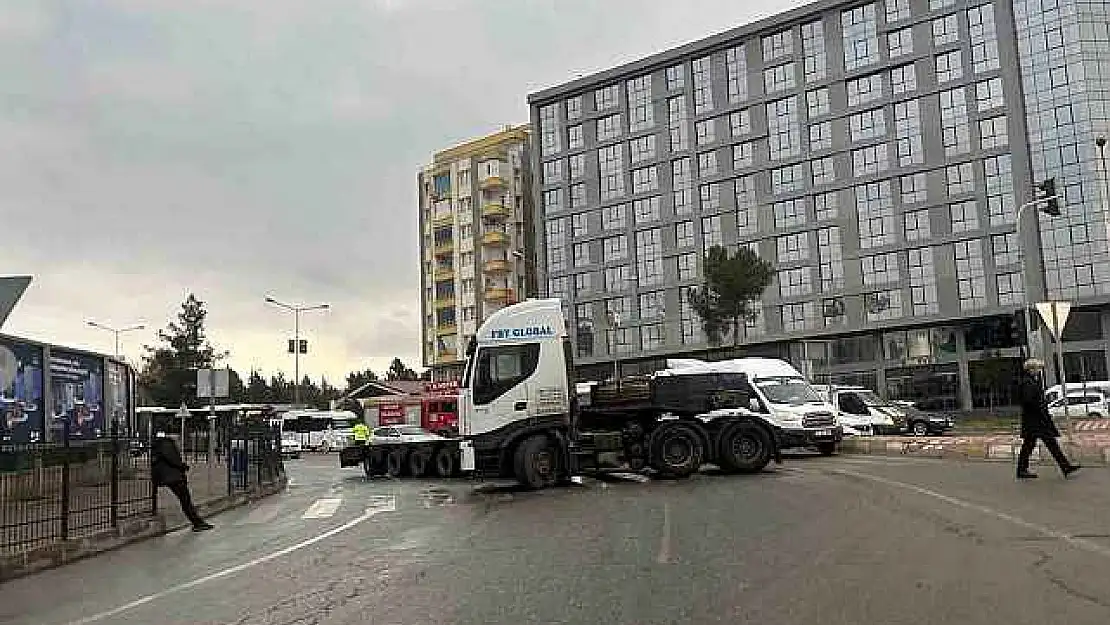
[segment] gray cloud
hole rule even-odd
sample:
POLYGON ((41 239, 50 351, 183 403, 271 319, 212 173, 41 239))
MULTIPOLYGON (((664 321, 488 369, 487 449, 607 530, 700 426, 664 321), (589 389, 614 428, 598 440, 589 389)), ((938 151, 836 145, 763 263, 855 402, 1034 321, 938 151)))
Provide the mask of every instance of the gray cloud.
MULTIPOLYGON (((235 354, 236 362, 271 369, 287 365, 279 347, 286 320, 259 304, 263 294, 333 303, 334 311, 316 325, 320 344, 316 365, 334 376, 399 354, 415 364, 420 348, 415 172, 439 148, 527 119, 526 93, 752 20, 758 10, 737 1, 593 0, 348 0, 270 0, 262 5, 253 0, 40 0, 0 0, 0 132, 6 145, 0 156, 0 209, 5 231, 4 259, 7 270, 35 273, 36 283, 5 329, 64 342, 102 345, 103 337, 81 326, 85 315, 127 322, 140 316, 159 326, 191 288, 210 303, 213 330, 235 354)), ((795 0, 763 2, 761 15, 800 4, 795 0)))

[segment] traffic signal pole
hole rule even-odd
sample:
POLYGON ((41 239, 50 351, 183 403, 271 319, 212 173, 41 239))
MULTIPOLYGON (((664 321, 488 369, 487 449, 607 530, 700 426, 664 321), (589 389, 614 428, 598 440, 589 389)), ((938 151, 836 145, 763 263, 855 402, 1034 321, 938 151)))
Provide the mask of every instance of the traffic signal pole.
POLYGON ((1028 276, 1026 256, 1020 230, 1021 224, 1021 219, 1027 208, 1038 207, 1044 212, 1052 216, 1057 216, 1061 215, 1058 203, 1059 197, 1055 191, 1055 178, 1050 178, 1037 185, 1038 190, 1045 192, 1045 196, 1021 205, 1018 209, 1014 225, 1018 235, 1018 241, 1021 251, 1021 268, 1024 296, 1023 311, 1024 311, 1027 359, 1033 357, 1041 350, 1034 351, 1035 343, 1033 338, 1034 330, 1032 311, 1033 301, 1028 276))

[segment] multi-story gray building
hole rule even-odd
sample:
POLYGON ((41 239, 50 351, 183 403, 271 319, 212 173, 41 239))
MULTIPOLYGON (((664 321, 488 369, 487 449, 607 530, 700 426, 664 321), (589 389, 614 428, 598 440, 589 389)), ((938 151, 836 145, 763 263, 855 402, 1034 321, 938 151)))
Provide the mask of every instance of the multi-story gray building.
POLYGON ((895 398, 933 398, 952 408, 1006 404, 1024 338, 1015 323, 1026 297, 1068 299, 1077 306, 1064 337, 1068 377, 1107 378, 1110 346, 1110 273, 1105 175, 1095 137, 1107 130, 1110 96, 1108 2, 1069 0, 888 0, 862 3, 824 1, 531 95, 539 281, 546 294, 563 298, 574 336, 580 376, 604 376, 619 359, 625 372, 651 370, 669 356, 741 353, 782 356, 809 367, 813 377, 862 384, 895 398), (688 287, 700 286, 703 252, 717 245, 748 246, 776 265, 776 277, 734 348, 712 351, 687 300, 688 287), (1055 218, 1027 209, 1017 225, 1018 207, 1033 199, 1035 184, 1055 176, 1064 215, 1055 218))

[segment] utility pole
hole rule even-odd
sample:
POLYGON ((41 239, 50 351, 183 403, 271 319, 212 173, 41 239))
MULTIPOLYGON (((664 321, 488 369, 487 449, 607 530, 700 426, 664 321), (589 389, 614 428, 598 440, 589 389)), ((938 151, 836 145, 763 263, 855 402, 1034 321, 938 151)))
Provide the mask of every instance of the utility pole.
POLYGON ((115 328, 90 320, 86 322, 88 326, 113 333, 114 337, 114 354, 117 360, 120 358, 120 337, 123 333, 145 329, 145 324, 138 324, 121 328, 115 328))
POLYGON ((1032 303, 1036 300, 1030 291, 1030 282, 1028 278, 1027 257, 1025 253, 1020 229, 1021 225, 1021 218, 1027 208, 1036 207, 1039 211, 1051 216, 1060 216, 1061 212, 1055 187, 1055 178, 1049 178, 1036 185, 1037 191, 1044 193, 1044 197, 1037 197, 1032 201, 1021 205, 1018 209, 1015 221, 1015 230, 1020 251, 1021 268, 1024 296, 1023 308, 1025 321, 1027 358, 1035 355, 1034 349, 1036 345, 1033 339, 1033 328, 1032 303))
POLYGON ((307 341, 302 342, 300 338, 300 314, 306 312, 331 309, 329 304, 320 304, 308 306, 293 305, 281 302, 272 297, 265 297, 266 302, 293 313, 295 335, 293 340, 289 342, 289 351, 294 354, 294 361, 293 402, 294 406, 298 406, 300 402, 300 391, 299 358, 301 353, 307 353, 307 341))

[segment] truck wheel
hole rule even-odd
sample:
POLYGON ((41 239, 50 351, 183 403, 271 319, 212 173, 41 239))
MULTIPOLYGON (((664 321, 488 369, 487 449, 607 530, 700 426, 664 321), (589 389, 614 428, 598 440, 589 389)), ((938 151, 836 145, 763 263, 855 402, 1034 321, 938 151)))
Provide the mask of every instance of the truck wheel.
POLYGON ((704 454, 704 445, 702 439, 694 429, 684 424, 664 425, 654 432, 649 439, 649 465, 667 476, 682 478, 690 476, 700 468, 704 454))
POLYGON ((915 421, 911 426, 911 431, 913 435, 918 436, 925 436, 929 433, 928 424, 923 421, 915 421))
POLYGON ((449 449, 444 447, 435 452, 434 461, 436 475, 441 478, 448 478, 453 476, 455 472, 456 464, 454 453, 449 449))
POLYGON ((409 455, 408 462, 409 474, 414 477, 424 477, 427 473, 430 462, 431 454, 425 450, 416 450, 409 455))
POLYGON ((402 449, 396 449, 389 452, 386 459, 386 470, 388 475, 393 478, 397 478, 402 476, 405 465, 405 451, 402 449))
POLYGON ((722 433, 719 440, 719 452, 722 468, 728 471, 747 473, 756 473, 763 470, 770 461, 773 455, 772 442, 770 435, 766 430, 754 424, 748 423, 740 423, 727 428, 722 433))
POLYGON ((514 469, 516 477, 521 484, 530 489, 539 489, 554 486, 557 480, 558 470, 558 462, 556 450, 546 435, 533 435, 519 445, 515 453, 514 469))
POLYGON ((819 453, 823 456, 830 456, 835 454, 837 450, 837 446, 836 443, 829 442, 825 443, 819 443, 817 446, 819 453))

